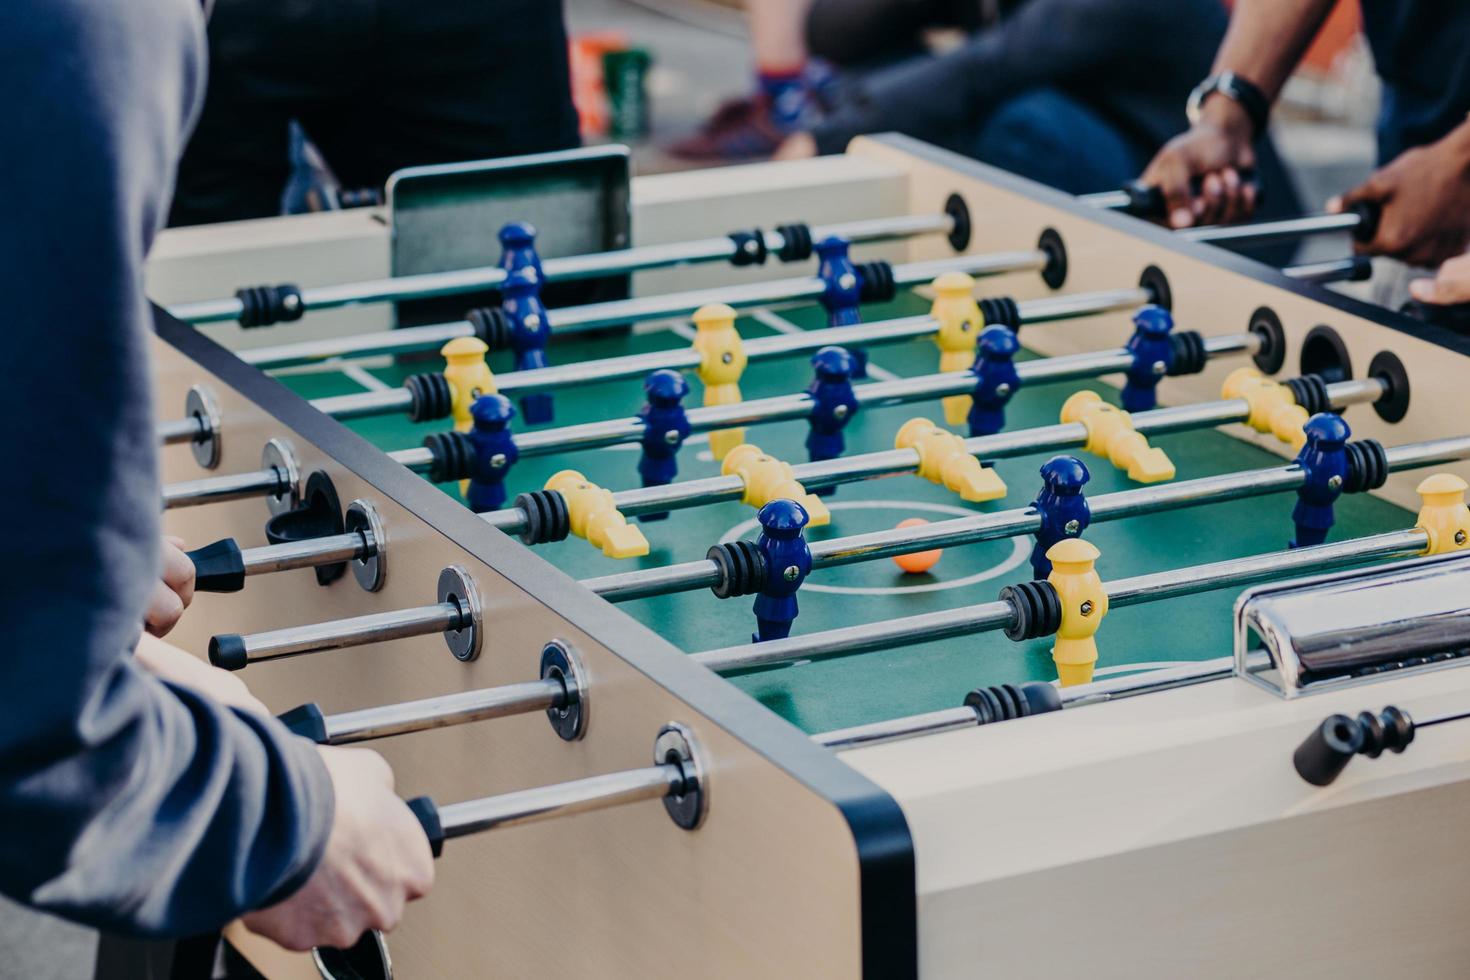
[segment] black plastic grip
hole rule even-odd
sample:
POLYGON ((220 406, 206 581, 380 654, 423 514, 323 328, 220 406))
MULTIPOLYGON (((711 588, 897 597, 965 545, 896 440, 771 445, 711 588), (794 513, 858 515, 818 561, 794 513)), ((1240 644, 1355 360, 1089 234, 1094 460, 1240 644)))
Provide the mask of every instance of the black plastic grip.
POLYGON ((1334 782, 1355 754, 1377 759, 1385 750, 1400 754, 1413 742, 1416 730, 1414 722, 1407 712, 1390 705, 1376 715, 1365 710, 1354 719, 1340 713, 1330 716, 1301 743, 1293 754, 1293 763, 1299 775, 1313 785, 1326 786, 1334 782))
POLYGON ((325 724, 325 717, 319 705, 313 702, 304 704, 280 714, 276 718, 294 734, 308 739, 317 744, 328 744, 328 737, 325 724))
POLYGON ((764 234, 759 228, 749 231, 733 232, 729 234, 733 249, 730 261, 733 266, 740 267, 765 264, 768 252, 764 234))
POLYGON ((299 320, 305 312, 305 304, 298 286, 292 284, 264 285, 242 288, 235 293, 242 307, 237 322, 246 329, 269 326, 278 323, 299 320))
POLYGON ((473 327, 474 336, 484 342, 491 351, 508 350, 511 346, 512 328, 508 315, 500 307, 482 307, 469 310, 465 315, 465 320, 473 327))
MULTIPOLYGON (((1128 199, 1128 203, 1119 211, 1133 216, 1153 220, 1160 220, 1167 217, 1167 202, 1161 187, 1145 185, 1140 179, 1125 183, 1121 189, 1128 199)), ((1262 198, 1262 191, 1256 171, 1249 169, 1238 170, 1243 185, 1253 185, 1258 206, 1262 198)), ((1197 197, 1203 192, 1203 178, 1195 175, 1190 181, 1191 195, 1197 197)))
POLYGON ((200 592, 221 593, 231 593, 243 590, 246 574, 241 550, 234 538, 226 538, 186 553, 195 567, 195 590, 200 592))
POLYGON ((1366 243, 1372 241, 1376 236, 1379 228, 1381 217, 1381 206, 1375 202, 1367 201, 1360 201, 1346 208, 1347 213, 1358 215, 1359 223, 1352 231, 1352 238, 1359 243, 1366 243))
POLYGON ((1060 628, 1062 615, 1061 599, 1054 586, 1046 580, 1038 580, 1010 585, 1001 590, 999 598, 1011 605, 1015 615, 1014 619, 1005 629, 1006 636, 1014 641, 1034 639, 1054 634, 1060 628))
POLYGON ((445 837, 437 806, 430 797, 420 796, 407 801, 407 805, 419 822, 430 844, 432 855, 437 858, 441 856, 445 837))
POLYGON ((248 660, 242 634, 222 634, 211 637, 208 646, 208 657, 211 664, 216 667, 232 671, 242 669, 248 665, 248 660))
POLYGON ((1313 785, 1326 786, 1335 781, 1362 745, 1362 735, 1354 720, 1345 715, 1335 714, 1325 719, 1297 748, 1293 755, 1293 764, 1299 776, 1313 785))
POLYGON ((1446 328, 1462 335, 1470 334, 1470 302, 1451 304, 1431 304, 1412 300, 1403 307, 1403 312, 1427 324, 1446 328))

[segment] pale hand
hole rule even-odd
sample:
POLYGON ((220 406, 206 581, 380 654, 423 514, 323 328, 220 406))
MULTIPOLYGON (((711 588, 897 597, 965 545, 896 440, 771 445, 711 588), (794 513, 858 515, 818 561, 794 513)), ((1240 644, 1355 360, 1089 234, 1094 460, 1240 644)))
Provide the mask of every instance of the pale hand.
POLYGON ((164 537, 161 546, 163 570, 160 581, 156 583, 145 612, 144 625, 148 633, 158 637, 166 635, 176 624, 192 600, 195 589, 195 566, 182 549, 183 540, 173 537, 164 537))
POLYGON ((323 747, 319 749, 332 779, 335 796, 334 819, 323 859, 303 887, 275 906, 246 915, 242 921, 247 928, 290 950, 305 951, 318 946, 349 948, 368 930, 391 931, 401 919, 406 903, 426 895, 435 881, 433 861, 427 836, 407 805, 395 795, 392 770, 378 753, 361 749, 323 747))
POLYGON ((1464 254, 1442 263, 1434 279, 1423 278, 1412 281, 1409 287, 1410 293, 1414 299, 1422 303, 1436 305, 1447 305, 1470 303, 1470 254, 1464 254))
POLYGON ((252 695, 244 683, 233 673, 213 666, 199 658, 167 642, 145 633, 141 635, 135 651, 137 661, 156 676, 171 683, 191 689, 225 705, 263 715, 269 715, 268 709, 252 695))

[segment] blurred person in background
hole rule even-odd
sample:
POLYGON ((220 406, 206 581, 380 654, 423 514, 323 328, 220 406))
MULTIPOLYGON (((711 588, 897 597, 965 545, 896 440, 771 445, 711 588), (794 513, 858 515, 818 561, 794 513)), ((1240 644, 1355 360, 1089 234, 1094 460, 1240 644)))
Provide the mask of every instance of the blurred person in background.
POLYGON ((755 68, 755 87, 751 94, 723 102, 699 131, 666 147, 673 156, 696 161, 716 163, 769 157, 789 135, 814 122, 819 114, 831 73, 824 64, 809 57, 805 40, 805 22, 811 0, 746 0, 745 6, 755 68))
MULTIPOLYGON (((856 135, 896 130, 1075 194, 1114 189, 1135 176, 1169 138, 1187 127, 1184 100, 1207 68, 1229 20, 1219 0, 833 0, 814 0, 805 7, 805 43, 794 49, 841 68, 844 76, 819 100, 808 83, 804 114, 793 121, 775 151, 779 159, 840 152, 856 135), (925 42, 935 28, 963 32, 958 46, 932 54, 925 42)), ((1296 196, 1268 138, 1263 135, 1255 148, 1269 216, 1296 214, 1296 196)), ((757 145, 755 139, 737 135, 749 122, 728 114, 723 134, 718 116, 698 139, 707 148, 757 145)), ((768 135, 781 127, 761 126, 768 135)))
MULTIPOLYGON (((567 41, 561 0, 500 0, 474 3, 412 0, 215 0, 208 31, 210 70, 204 110, 180 165, 170 224, 183 225, 263 217, 281 213, 284 189, 292 178, 292 121, 298 122, 342 188, 381 190, 390 174, 404 167, 550 151, 576 146, 579 139, 568 74, 567 41)), ((310 198, 313 190, 298 186, 292 196, 310 198)))
MULTIPOLYGON (((1359 246, 1360 251, 1397 258, 1411 266, 1431 268, 1466 251, 1470 243, 1470 57, 1470 4, 1445 0, 1362 0, 1364 29, 1384 88, 1377 130, 1379 169, 1366 183, 1327 203, 1330 211, 1368 201, 1382 206, 1382 217, 1374 240, 1359 246)), ((1143 172, 1143 181, 1161 188, 1169 201, 1171 226, 1177 227, 1240 219, 1255 212, 1254 192, 1239 179, 1239 172, 1257 163, 1254 146, 1285 83, 1334 6, 1334 0, 1237 0, 1229 30, 1208 74, 1191 95, 1191 128, 1168 143, 1143 172), (1193 178, 1200 178, 1200 194, 1191 193, 1193 178)), ((1432 288, 1427 280, 1415 288, 1418 299, 1432 288)))

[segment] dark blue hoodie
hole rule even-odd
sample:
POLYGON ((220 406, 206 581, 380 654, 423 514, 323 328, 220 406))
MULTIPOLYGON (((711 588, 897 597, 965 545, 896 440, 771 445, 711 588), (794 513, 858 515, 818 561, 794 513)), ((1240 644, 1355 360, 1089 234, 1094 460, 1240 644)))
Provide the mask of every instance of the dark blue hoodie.
POLYGON ((298 888, 318 861, 332 819, 332 787, 313 746, 266 718, 250 717, 153 678, 131 657, 148 594, 159 576, 159 493, 147 352, 150 320, 141 282, 144 257, 168 210, 174 167, 203 92, 205 47, 199 0, 3 0, 0 4, 0 226, 0 439, 5 463, 0 482, 4 559, 0 567, 0 891, 34 907, 107 929, 155 936, 202 932, 298 888))

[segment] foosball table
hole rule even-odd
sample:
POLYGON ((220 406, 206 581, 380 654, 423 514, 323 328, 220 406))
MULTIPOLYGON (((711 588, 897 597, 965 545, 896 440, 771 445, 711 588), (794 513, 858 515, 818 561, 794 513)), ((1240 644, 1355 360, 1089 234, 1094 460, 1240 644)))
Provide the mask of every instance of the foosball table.
MULTIPOLYGON (((1359 228, 1370 213, 1176 235, 1128 214, 1150 207, 1140 190, 1077 200, 902 137, 858 139, 842 157, 628 180, 614 149, 407 174, 379 208, 169 232, 150 267, 166 527, 193 547, 202 592, 176 632, 180 643, 234 670, 303 737, 382 751, 439 853, 436 888, 393 933, 344 950, 289 954, 235 927, 225 933, 234 952, 270 978, 583 975, 629 977, 1461 975, 1470 945, 1458 922, 1470 900, 1470 739, 1413 732, 1466 709, 1470 566, 1468 341, 1455 333, 1349 300, 1321 284, 1361 272, 1355 259, 1277 272, 1216 245, 1359 228)), ((127 961, 103 949, 99 977, 127 961)))

